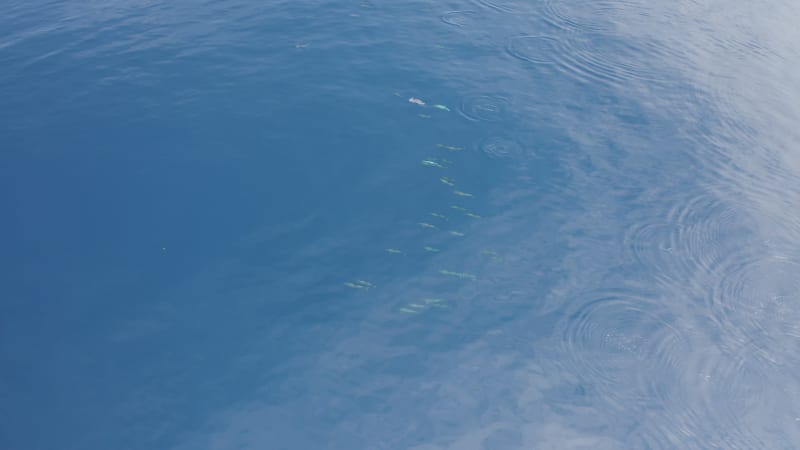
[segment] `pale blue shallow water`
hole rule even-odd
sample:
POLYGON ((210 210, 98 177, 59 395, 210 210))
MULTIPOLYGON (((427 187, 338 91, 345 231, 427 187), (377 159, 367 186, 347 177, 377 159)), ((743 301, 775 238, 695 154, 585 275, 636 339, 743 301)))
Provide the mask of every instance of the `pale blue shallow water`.
POLYGON ((159 1, 75 2, 10 0, 0 23, 0 449, 621 449, 800 449, 800 27, 800 6, 796 2, 589 0, 417 2, 211 2, 159 1))

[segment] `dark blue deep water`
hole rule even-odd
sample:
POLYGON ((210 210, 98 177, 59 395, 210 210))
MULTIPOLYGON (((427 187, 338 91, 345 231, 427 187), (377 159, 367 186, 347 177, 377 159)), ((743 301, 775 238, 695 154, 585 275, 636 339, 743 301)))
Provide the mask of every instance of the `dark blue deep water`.
POLYGON ((800 3, 795 1, 601 0, 320 1, 6 0, 0 15, 0 448, 9 450, 268 449, 416 450, 592 449, 800 449, 800 26, 800 3))

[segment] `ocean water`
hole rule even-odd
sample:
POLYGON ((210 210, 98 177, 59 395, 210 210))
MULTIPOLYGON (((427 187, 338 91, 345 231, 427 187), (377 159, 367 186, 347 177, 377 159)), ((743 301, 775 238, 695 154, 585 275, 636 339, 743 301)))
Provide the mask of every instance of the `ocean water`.
POLYGON ((326 1, 9 1, 0 17, 0 446, 10 450, 243 449, 800 449, 800 20, 798 2, 594 0, 326 1))

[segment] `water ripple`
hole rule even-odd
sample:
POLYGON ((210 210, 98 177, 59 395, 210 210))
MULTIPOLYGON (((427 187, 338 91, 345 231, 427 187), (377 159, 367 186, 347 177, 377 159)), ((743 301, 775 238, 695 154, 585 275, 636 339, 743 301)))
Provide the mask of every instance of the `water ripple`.
POLYGON ((459 108, 459 112, 462 116, 471 121, 497 122, 505 119, 511 102, 506 97, 484 94, 467 96, 462 102, 459 108))
POLYGON ((581 306, 564 321, 563 328, 562 348, 571 372, 591 381, 609 403, 625 407, 646 403, 663 404, 673 387, 670 375, 680 372, 684 355, 688 352, 686 337, 672 324, 673 319, 660 305, 659 299, 650 294, 629 289, 622 290, 596 291, 580 296, 576 303, 581 306))
POLYGON ((778 421, 792 409, 791 399, 784 397, 774 386, 789 386, 795 384, 794 375, 784 373, 758 349, 751 345, 746 344, 720 352, 716 349, 706 354, 694 379, 688 380, 693 392, 690 408, 694 413, 686 418, 684 427, 696 434, 705 433, 707 448, 771 448, 761 438, 766 428, 774 427, 778 421))
POLYGON ((507 13, 511 13, 517 11, 517 6, 513 5, 512 2, 505 0, 472 0, 477 4, 481 6, 498 12, 507 13))
POLYGON ((521 145, 518 141, 506 137, 498 136, 492 136, 482 140, 478 145, 479 150, 490 158, 495 159, 512 159, 516 160, 527 159, 535 156, 535 152, 531 149, 527 149, 521 145))
POLYGON ((618 36, 588 33, 586 34, 577 34, 558 40, 558 49, 554 56, 560 69, 565 75, 582 82, 608 84, 627 87, 628 83, 635 81, 650 83, 662 83, 669 80, 670 68, 664 63, 674 57, 674 51, 652 40, 646 39, 623 39, 618 36))
POLYGON ((797 306, 800 301, 800 262, 781 255, 744 258, 738 257, 729 259, 717 269, 723 276, 709 294, 709 307, 715 321, 719 323, 723 336, 734 341, 751 342, 757 347, 765 349, 769 360, 782 363, 791 360, 795 365, 800 361, 800 311, 797 306))
POLYGON ((573 32, 585 32, 594 33, 614 31, 620 23, 629 23, 633 18, 644 16, 646 11, 638 4, 631 1, 602 0, 596 1, 570 1, 546 0, 542 12, 545 22, 558 29, 573 32))
POLYGON ((701 195, 677 204, 663 220, 651 220, 639 221, 629 228, 624 237, 624 247, 634 261, 660 280, 685 282, 697 278, 699 272, 710 273, 715 265, 720 262, 733 245, 735 225, 742 219, 735 209, 710 195, 701 195))
POLYGON ((505 48, 508 55, 520 60, 537 64, 549 64, 554 62, 555 54, 557 50, 557 40, 551 37, 538 35, 523 35, 511 37, 508 41, 505 48))
POLYGON ((470 23, 474 18, 477 14, 477 12, 472 10, 462 10, 460 11, 451 11, 446 13, 440 17, 441 21, 446 24, 457 27, 462 28, 470 23))

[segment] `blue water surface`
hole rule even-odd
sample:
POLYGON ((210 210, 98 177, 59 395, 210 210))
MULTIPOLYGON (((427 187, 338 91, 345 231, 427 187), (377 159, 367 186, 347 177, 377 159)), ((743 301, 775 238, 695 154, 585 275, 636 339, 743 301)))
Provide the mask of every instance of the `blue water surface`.
POLYGON ((800 21, 798 2, 594 0, 324 1, 10 1, 0 19, 0 449, 243 449, 800 449, 800 21))

